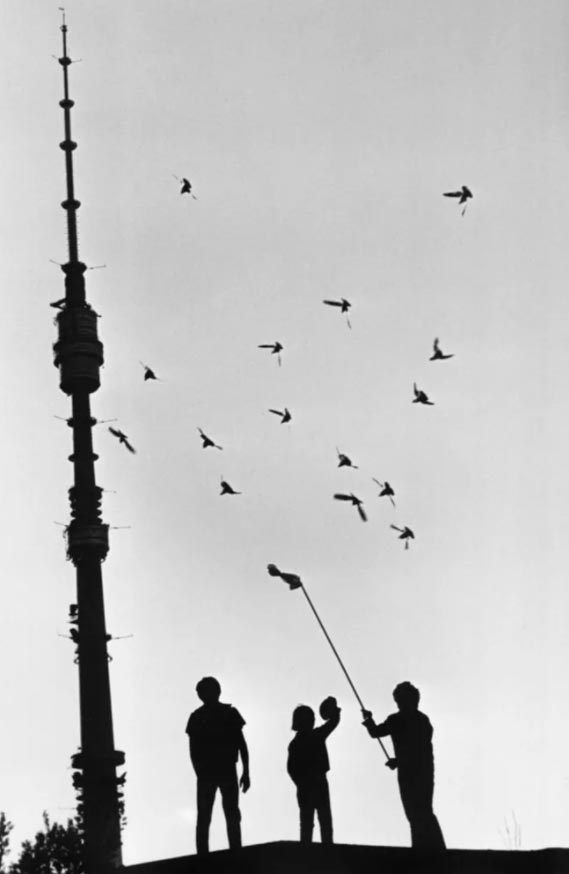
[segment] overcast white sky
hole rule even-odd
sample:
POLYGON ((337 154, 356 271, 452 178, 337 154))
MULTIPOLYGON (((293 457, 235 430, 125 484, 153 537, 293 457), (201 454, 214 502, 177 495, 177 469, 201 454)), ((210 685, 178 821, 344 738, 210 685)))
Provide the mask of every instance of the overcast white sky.
MULTIPOLYGON (((88 299, 99 313, 106 363, 92 409, 100 419, 115 417, 139 452, 132 457, 100 425, 94 436, 106 521, 115 526, 104 574, 109 632, 134 637, 110 644, 116 746, 127 754, 125 863, 194 852, 195 785, 184 730, 198 678, 213 673, 246 720, 253 786, 242 802, 245 843, 298 838, 296 799, 285 765, 292 709, 334 694, 343 708, 342 723, 329 742, 335 835, 338 842, 408 845, 409 837, 394 777, 361 726, 357 705, 302 596, 266 575, 268 561, 301 575, 366 703, 378 719, 395 709, 390 692, 401 679, 415 682, 435 729, 436 811, 450 847, 503 847, 504 819, 516 813, 524 849, 566 845, 569 802, 568 589, 569 308, 567 303, 568 7, 562 0, 433 0, 233 0, 68 0, 71 82, 81 257, 107 268, 87 273, 88 299), (353 491, 364 500, 370 522, 363 524, 352 507, 331 500, 335 491, 353 491), (475 193, 465 215, 440 193, 464 184, 475 193), (397 493, 397 510, 379 497, 372 477, 390 480, 397 493), (352 300, 352 331, 323 298, 352 300), (406 553, 391 524, 410 524, 417 538, 406 553), (257 344, 277 340, 284 344, 282 368, 257 344), (198 201, 181 196, 173 174, 191 178, 198 201), (411 404, 414 380, 436 403, 430 408, 411 404), (435 335, 454 359, 428 362, 435 335), (202 451, 197 426, 214 437, 225 449, 202 451), (294 417, 285 427, 266 410, 287 405, 294 417), (359 470, 337 469, 336 447, 349 454, 359 470), (162 381, 144 384, 140 359, 152 367, 162 381), (219 497, 222 474, 243 495, 219 497)), ((54 415, 69 415, 50 353, 56 334, 48 304, 63 294, 63 275, 49 260, 65 261, 63 125, 58 3, 5 0, 1 12, 3 137, 1 235, 3 381, 1 446, 3 607, 0 620, 4 706, 0 729, 0 807, 16 824, 15 843, 40 828, 42 809, 61 821, 75 806, 68 760, 79 744, 77 676, 72 643, 61 639, 76 583, 56 522, 68 522, 71 433, 54 415)), ((221 810, 216 808, 211 847, 226 846, 221 810)))

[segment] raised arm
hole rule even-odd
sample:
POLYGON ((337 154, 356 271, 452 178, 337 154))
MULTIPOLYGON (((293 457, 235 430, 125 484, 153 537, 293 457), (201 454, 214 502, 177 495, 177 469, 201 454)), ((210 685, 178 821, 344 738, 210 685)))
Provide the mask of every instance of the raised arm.
POLYGON ((385 722, 378 724, 374 724, 373 717, 370 711, 363 710, 362 713, 364 717, 363 724, 372 738, 384 737, 391 734, 390 727, 387 719, 385 722))
POLYGON ((319 726, 316 730, 324 740, 326 739, 339 724, 341 711, 339 707, 321 726, 319 726))

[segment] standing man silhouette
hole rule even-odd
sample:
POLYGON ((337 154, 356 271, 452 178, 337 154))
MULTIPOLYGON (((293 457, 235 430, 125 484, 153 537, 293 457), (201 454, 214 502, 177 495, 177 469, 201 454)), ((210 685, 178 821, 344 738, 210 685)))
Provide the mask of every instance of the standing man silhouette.
POLYGON ((205 677, 197 683, 196 691, 203 705, 190 714, 186 729, 189 739, 190 756, 197 778, 197 806, 196 847, 198 855, 209 853, 209 831, 216 792, 220 790, 227 828, 229 847, 235 849, 241 847, 241 816, 239 808, 239 785, 244 793, 250 788, 248 749, 242 731, 245 721, 234 706, 219 702, 221 691, 220 683, 213 677, 205 677), (240 756, 243 768, 242 775, 238 783, 236 768, 237 757, 240 756))
POLYGON ((391 715, 381 724, 375 724, 370 711, 363 710, 364 725, 372 738, 391 736, 396 756, 385 764, 392 769, 397 768, 400 793, 405 813, 410 825, 412 848, 445 849, 445 842, 439 823, 433 811, 434 765, 432 742, 433 729, 427 716, 418 710, 420 695, 419 690, 409 682, 402 682, 394 690, 392 694, 400 712, 391 715))

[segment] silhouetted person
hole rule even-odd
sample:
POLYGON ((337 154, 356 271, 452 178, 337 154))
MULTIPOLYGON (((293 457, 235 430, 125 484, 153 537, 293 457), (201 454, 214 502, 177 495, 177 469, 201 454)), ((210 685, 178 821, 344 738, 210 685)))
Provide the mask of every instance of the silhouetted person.
POLYGON ((365 727, 372 738, 391 736, 396 758, 388 760, 387 765, 392 769, 397 768, 400 793, 403 807, 411 829, 412 848, 445 849, 445 843, 441 829, 432 807, 434 786, 434 764, 432 744, 433 729, 427 716, 418 710, 420 694, 418 689, 408 682, 402 682, 394 689, 393 696, 399 709, 399 713, 391 714, 383 723, 375 725, 370 711, 363 711, 365 727))
POLYGON ((333 844, 333 831, 328 782, 326 775, 330 767, 326 744, 326 739, 337 726, 340 719, 340 711, 335 698, 329 697, 320 705, 320 715, 326 722, 315 728, 315 713, 308 705, 300 705, 293 711, 292 730, 297 733, 288 746, 287 770, 297 789, 297 797, 300 814, 300 843, 312 843, 315 811, 318 816, 322 844, 333 844))
POLYGON ((196 685, 196 692, 204 704, 190 715, 186 729, 189 739, 190 756, 197 778, 197 805, 196 848, 198 854, 209 853, 209 830, 216 791, 220 789, 230 850, 241 847, 241 816, 239 808, 239 785, 245 793, 250 787, 248 750, 242 731, 245 721, 233 705, 220 703, 221 686, 214 677, 205 677, 196 685), (238 783, 236 768, 237 757, 240 756, 243 768, 242 775, 238 783))

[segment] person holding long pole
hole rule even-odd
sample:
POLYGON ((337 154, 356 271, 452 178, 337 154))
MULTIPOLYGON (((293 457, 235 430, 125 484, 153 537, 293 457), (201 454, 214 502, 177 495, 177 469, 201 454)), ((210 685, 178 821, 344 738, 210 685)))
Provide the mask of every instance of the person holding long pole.
POLYGON ((397 770, 400 794, 404 810, 410 825, 412 847, 423 849, 445 849, 445 841, 438 821, 433 811, 434 773, 434 762, 432 742, 433 729, 428 717, 418 709, 420 694, 418 689, 409 682, 402 682, 393 690, 393 697, 400 712, 389 715, 383 723, 375 724, 370 711, 363 710, 363 724, 372 738, 391 736, 395 752, 395 758, 388 761, 388 766, 397 770))

